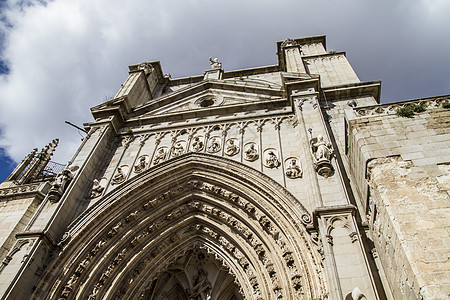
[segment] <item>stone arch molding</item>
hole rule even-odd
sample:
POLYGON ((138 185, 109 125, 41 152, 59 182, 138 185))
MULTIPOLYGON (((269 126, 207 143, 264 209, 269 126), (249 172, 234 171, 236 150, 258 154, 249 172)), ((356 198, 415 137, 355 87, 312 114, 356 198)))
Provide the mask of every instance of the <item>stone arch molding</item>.
MULTIPOLYGON (((74 221, 60 243, 61 250, 58 256, 49 266, 43 279, 36 288, 33 299, 164 299, 154 293, 159 279, 174 276, 174 270, 180 270, 179 262, 198 253, 227 275, 238 294, 234 294, 224 287, 214 287, 219 280, 208 277, 210 286, 207 297, 215 299, 326 299, 327 293, 321 260, 306 229, 312 222, 308 212, 288 191, 267 176, 244 165, 225 158, 205 154, 189 153, 163 163, 142 173, 122 184, 104 196, 74 221)), ((183 288, 178 282, 177 291, 186 294, 186 299, 204 299, 188 295, 195 287, 195 280, 187 278, 183 288)))

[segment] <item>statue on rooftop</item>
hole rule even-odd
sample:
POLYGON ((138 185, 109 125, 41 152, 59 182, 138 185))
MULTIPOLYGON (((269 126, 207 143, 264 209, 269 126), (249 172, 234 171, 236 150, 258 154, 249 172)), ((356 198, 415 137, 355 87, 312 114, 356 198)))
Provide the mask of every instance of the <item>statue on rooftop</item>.
POLYGON ((218 60, 218 58, 216 58, 212 59, 211 57, 209 58, 210 64, 212 69, 221 69, 222 67, 222 62, 221 64, 218 60))

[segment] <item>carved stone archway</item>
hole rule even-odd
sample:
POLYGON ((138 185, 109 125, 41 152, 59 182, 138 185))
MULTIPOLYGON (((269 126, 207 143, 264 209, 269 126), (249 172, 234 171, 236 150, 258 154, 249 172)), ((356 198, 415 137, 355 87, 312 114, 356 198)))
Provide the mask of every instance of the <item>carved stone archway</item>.
POLYGON ((33 298, 74 299, 163 299, 163 292, 169 290, 160 283, 165 281, 173 287, 171 291, 189 299, 299 299, 321 299, 327 296, 320 257, 306 229, 312 223, 309 214, 295 198, 276 182, 259 172, 242 164, 227 159, 206 154, 190 153, 162 163, 125 182, 110 192, 76 219, 67 232, 57 259, 51 263, 36 290, 33 298))

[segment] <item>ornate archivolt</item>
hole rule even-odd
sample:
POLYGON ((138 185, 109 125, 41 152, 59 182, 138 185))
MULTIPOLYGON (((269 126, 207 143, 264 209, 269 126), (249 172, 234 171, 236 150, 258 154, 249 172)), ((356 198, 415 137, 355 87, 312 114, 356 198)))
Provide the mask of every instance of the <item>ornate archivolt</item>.
MULTIPOLYGON (((287 191, 269 178, 239 163, 211 155, 191 153, 146 171, 129 180, 129 184, 107 194, 74 222, 61 242, 62 249, 57 258, 49 267, 34 295, 34 299, 46 297, 53 299, 149 299, 150 295, 156 296, 158 279, 174 277, 175 272, 183 278, 189 278, 176 263, 197 253, 208 257, 208 262, 213 262, 234 282, 235 290, 242 299, 316 299, 327 297, 320 256, 305 228, 311 224, 309 214, 287 191)), ((232 291, 224 291, 215 280, 205 292, 232 295, 232 291)), ((189 296, 196 288, 194 282, 186 279, 180 293, 189 296)))

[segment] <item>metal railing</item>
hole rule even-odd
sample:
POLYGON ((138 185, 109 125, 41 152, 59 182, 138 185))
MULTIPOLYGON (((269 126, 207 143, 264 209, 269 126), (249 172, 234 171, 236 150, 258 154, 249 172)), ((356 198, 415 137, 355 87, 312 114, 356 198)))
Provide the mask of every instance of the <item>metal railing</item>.
POLYGON ((51 161, 49 161, 44 169, 39 175, 38 177, 54 176, 61 172, 65 167, 65 165, 51 161))

